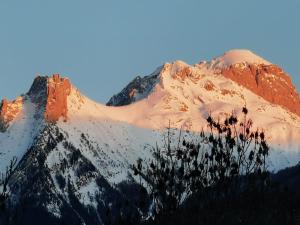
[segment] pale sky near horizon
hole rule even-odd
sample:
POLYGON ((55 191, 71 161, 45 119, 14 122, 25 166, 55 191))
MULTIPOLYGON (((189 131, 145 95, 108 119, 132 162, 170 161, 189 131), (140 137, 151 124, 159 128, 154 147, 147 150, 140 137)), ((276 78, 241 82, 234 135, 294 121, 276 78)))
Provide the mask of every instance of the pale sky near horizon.
POLYGON ((53 0, 49 1, 33 0, 20 1, 16 0, 0 0, 0 99, 4 97, 11 99, 28 91, 35 75, 50 75, 54 73, 59 73, 70 78, 75 85, 86 95, 93 99, 103 103, 107 102, 110 97, 118 92, 137 75, 148 75, 163 63, 179 59, 191 64, 221 55, 227 50, 239 48, 250 49, 258 55, 280 66, 291 75, 295 85, 300 91, 300 12, 300 1, 296 0, 285 1, 279 0, 254 0, 250 1, 232 0, 207 1, 195 0, 109 0, 53 0))

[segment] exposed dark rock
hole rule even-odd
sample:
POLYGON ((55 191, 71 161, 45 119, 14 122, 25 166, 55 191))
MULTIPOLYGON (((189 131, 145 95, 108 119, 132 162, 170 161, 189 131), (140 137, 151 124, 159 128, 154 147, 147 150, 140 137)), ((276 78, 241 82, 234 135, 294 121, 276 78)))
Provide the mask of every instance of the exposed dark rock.
POLYGON ((159 75, 160 69, 157 70, 157 71, 152 74, 148 76, 142 77, 138 76, 133 80, 119 93, 115 95, 108 101, 106 105, 111 106, 119 106, 128 105, 143 98, 147 96, 157 82, 157 79, 159 75))

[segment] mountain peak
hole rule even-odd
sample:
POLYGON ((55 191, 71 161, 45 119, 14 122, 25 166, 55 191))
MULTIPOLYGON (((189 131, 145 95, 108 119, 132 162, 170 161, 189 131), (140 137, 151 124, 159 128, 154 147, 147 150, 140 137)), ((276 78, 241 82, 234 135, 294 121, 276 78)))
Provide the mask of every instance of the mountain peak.
MULTIPOLYGON (((182 90, 184 87, 197 82, 207 75, 219 75, 233 81, 239 85, 244 87, 269 102, 273 104, 279 105, 300 116, 300 97, 290 78, 290 76, 279 67, 258 56, 249 50, 241 49, 234 49, 227 52, 221 56, 216 58, 209 62, 205 62, 194 65, 189 65, 179 60, 171 63, 166 63, 152 74, 148 76, 134 80, 118 94, 113 96, 107 104, 108 105, 118 106, 127 105, 140 100, 149 96, 152 92, 156 90, 156 85, 168 91, 174 89, 182 90), (175 86, 174 80, 179 81, 175 86)), ((213 88, 210 81, 206 86, 209 89, 213 88)))
POLYGON ((288 74, 283 71, 279 66, 272 64, 259 57, 247 50, 233 50, 216 59, 215 60, 216 64, 214 64, 212 68, 215 73, 230 79, 240 85, 245 87, 254 93, 271 103, 280 105, 286 108, 290 111, 300 116, 300 97, 288 74))
POLYGON ((221 68, 228 67, 232 65, 243 63, 250 64, 255 64, 259 65, 262 64, 266 65, 270 65, 271 63, 249 50, 245 49, 235 49, 225 52, 223 55, 213 59, 210 64, 214 67, 218 67, 221 68))
POLYGON ((22 111, 24 107, 23 106, 28 98, 36 107, 36 111, 35 116, 38 118, 44 118, 46 122, 51 122, 49 123, 57 122, 60 118, 67 119, 67 98, 70 94, 71 90, 71 84, 68 78, 63 78, 58 74, 54 74, 50 77, 46 76, 38 76, 35 78, 31 87, 27 94, 17 98, 16 100, 10 101, 6 99, 3 99, 0 104, 0 131, 5 131, 9 125, 9 123, 17 117, 22 111))

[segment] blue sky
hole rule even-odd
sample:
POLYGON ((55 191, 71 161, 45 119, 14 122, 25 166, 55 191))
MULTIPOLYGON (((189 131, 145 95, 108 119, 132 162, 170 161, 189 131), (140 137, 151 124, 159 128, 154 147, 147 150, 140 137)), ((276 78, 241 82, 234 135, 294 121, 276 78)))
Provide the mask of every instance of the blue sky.
POLYGON ((51 0, 46 1, 36 0, 0 0, 0 98, 6 97, 11 99, 28 90, 34 77, 39 74, 48 75, 59 73, 69 77, 76 86, 85 94, 93 99, 103 103, 120 90, 137 75, 146 75, 165 62, 179 59, 191 64, 223 54, 227 50, 235 48, 247 48, 268 60, 279 65, 292 75, 292 80, 300 91, 300 31, 299 27, 300 15, 300 1, 296 0, 285 1, 279 0, 268 1, 258 0, 247 1, 235 0, 204 1, 198 0, 118 0, 51 0))

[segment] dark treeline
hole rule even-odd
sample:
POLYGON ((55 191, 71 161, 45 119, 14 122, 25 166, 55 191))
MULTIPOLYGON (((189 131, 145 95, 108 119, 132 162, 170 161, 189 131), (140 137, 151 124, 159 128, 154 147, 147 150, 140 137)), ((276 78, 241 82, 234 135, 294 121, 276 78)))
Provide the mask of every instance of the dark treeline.
POLYGON ((204 197, 195 195, 190 197, 183 206, 173 213, 159 215, 153 220, 141 222, 141 224, 154 225, 158 225, 162 224, 169 225, 201 224, 232 225, 239 224, 248 225, 296 225, 300 224, 300 191, 298 185, 300 181, 300 166, 299 165, 289 168, 270 177, 270 184, 262 191, 258 189, 247 191, 228 197, 221 199, 213 199, 209 197, 205 204, 200 203, 204 197))

